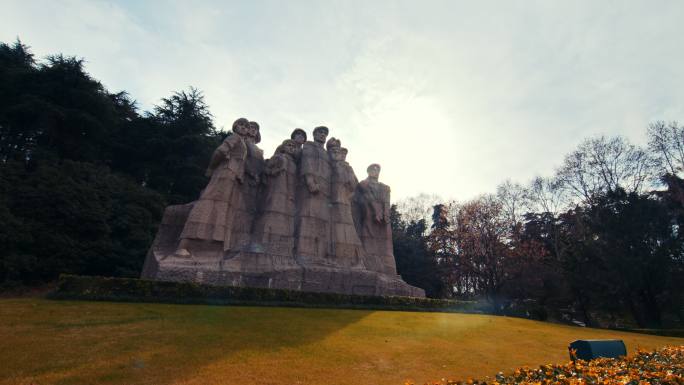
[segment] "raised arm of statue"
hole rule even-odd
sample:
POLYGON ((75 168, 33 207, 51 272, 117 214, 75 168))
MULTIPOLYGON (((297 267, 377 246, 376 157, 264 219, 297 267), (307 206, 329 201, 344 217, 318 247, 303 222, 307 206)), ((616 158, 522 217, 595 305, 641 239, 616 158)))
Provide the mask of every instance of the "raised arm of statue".
POLYGON ((221 163, 230 159, 230 154, 229 156, 230 149, 230 145, 228 140, 224 140, 224 142, 218 147, 216 149, 212 155, 212 157, 210 160, 209 165, 205 173, 206 177, 211 177, 214 171, 221 163))

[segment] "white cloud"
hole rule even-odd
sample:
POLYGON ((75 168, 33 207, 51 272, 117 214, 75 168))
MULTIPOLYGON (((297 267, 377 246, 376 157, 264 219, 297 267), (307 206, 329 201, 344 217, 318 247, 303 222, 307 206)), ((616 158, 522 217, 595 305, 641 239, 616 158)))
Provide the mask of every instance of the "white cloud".
POLYGON ((381 179, 392 186, 395 199, 424 192, 462 200, 490 190, 507 178, 524 182, 537 174, 548 174, 583 137, 599 133, 623 135, 642 143, 645 126, 654 119, 684 120, 684 76, 681 70, 684 40, 679 23, 684 15, 684 3, 675 1, 571 2, 513 2, 395 1, 199 2, 3 2, 0 41, 12 41, 18 35, 38 56, 61 52, 86 57, 88 71, 113 91, 128 90, 146 109, 172 92, 191 85, 203 90, 218 125, 227 127, 240 115, 261 122, 264 147, 267 154, 297 126, 308 130, 325 123, 349 150, 349 159, 361 179, 370 161, 384 165, 381 179))

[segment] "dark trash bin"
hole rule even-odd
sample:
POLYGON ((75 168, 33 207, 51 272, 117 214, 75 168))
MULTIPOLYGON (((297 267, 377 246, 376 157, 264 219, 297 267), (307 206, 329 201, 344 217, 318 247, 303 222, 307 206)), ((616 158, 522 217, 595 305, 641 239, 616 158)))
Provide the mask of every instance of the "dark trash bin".
MULTIPOLYGON (((577 340, 570 343, 569 348, 576 350, 576 359, 590 360, 601 357, 610 358, 616 358, 627 355, 626 346, 622 340, 577 340)), ((570 353, 571 359, 575 359, 570 353)))

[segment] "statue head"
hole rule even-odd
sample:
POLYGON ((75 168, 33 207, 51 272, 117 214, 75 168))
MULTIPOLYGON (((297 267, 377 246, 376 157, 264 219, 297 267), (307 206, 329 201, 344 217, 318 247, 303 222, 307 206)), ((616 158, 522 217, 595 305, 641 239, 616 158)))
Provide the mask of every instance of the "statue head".
POLYGON ((287 154, 293 156, 297 151, 300 145, 294 140, 290 139, 285 139, 282 143, 278 148, 278 152, 287 154))
POLYGON ((248 136, 249 136, 254 139, 255 143, 259 143, 257 142, 260 141, 259 127, 258 123, 254 121, 250 121, 248 124, 248 136))
POLYGON ((320 126, 315 128, 313 132, 314 140, 316 142, 320 144, 324 144, 327 136, 329 132, 328 128, 324 126, 320 126))
POLYGON ((338 147, 333 147, 328 149, 330 156, 333 161, 345 161, 348 151, 346 148, 344 148, 337 146, 338 147))
POLYGON ((329 139, 326 144, 326 149, 329 151, 334 148, 340 148, 341 146, 341 142, 340 140, 333 137, 329 139))
POLYGON ((249 125, 249 121, 245 118, 239 118, 233 123, 232 127, 232 131, 236 134, 242 136, 246 136, 248 133, 249 125))
POLYGON ((379 164, 374 163, 374 164, 369 165, 367 169, 368 176, 373 179, 378 179, 380 173, 381 167, 379 164))
POLYGON ((292 141, 293 140, 301 146, 302 145, 307 141, 307 135, 305 131, 301 128, 297 128, 292 132, 291 137, 292 141))

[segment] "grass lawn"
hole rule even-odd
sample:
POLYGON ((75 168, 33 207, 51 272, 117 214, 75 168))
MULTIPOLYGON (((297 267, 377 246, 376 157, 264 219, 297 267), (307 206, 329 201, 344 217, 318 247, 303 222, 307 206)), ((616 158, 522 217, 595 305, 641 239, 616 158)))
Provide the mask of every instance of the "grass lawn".
POLYGON ((0 384, 359 384, 400 384, 409 379, 418 383, 445 378, 455 379, 491 375, 520 366, 568 361, 567 345, 571 340, 582 338, 619 338, 624 340, 630 353, 637 347, 654 348, 666 345, 684 345, 684 339, 571 327, 512 318, 462 314, 253 307, 245 307, 56 301, 32 299, 0 299, 0 384))

